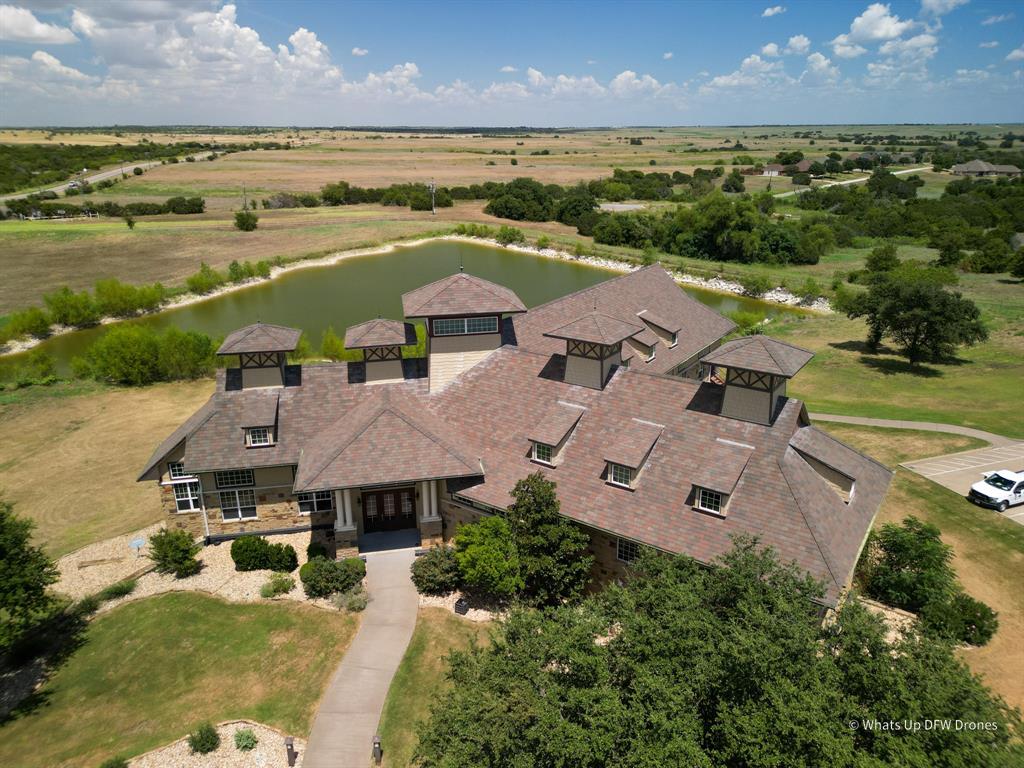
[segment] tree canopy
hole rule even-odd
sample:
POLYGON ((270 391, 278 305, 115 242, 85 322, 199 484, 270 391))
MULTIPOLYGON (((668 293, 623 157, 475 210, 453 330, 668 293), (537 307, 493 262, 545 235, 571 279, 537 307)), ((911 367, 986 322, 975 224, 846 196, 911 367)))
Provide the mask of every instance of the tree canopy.
POLYGON ((5 651, 32 626, 44 617, 47 611, 53 604, 52 596, 47 588, 58 580, 58 572, 51 560, 37 547, 31 544, 30 537, 33 524, 30 520, 16 516, 13 505, 0 499, 0 652, 5 651))
POLYGON ((640 560, 635 577, 575 606, 514 611, 496 632, 491 645, 451 656, 450 687, 432 707, 430 719, 420 728, 416 759, 423 768, 482 768, 502 766, 558 766, 562 768, 694 766, 792 767, 989 766, 1021 764, 1021 717, 972 675, 948 643, 910 631, 890 647, 881 620, 850 600, 832 623, 822 624, 816 603, 822 587, 751 540, 741 540, 712 570, 684 557, 648 554, 640 560), (994 724, 995 730, 923 729, 914 733, 871 728, 872 721, 921 721, 928 717, 994 724))

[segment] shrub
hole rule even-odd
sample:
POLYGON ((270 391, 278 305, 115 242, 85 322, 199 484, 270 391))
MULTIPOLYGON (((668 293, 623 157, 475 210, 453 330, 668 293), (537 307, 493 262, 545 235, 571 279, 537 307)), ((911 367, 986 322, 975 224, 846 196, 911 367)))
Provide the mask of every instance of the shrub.
POLYGON ((767 275, 759 274, 752 274, 740 277, 739 282, 743 289, 744 294, 753 297, 760 297, 767 293, 771 288, 771 282, 767 275))
POLYGON ((144 171, 141 167, 137 166, 133 168, 133 173, 134 175, 139 176, 143 175, 144 171))
POLYGON ((294 548, 289 544, 276 543, 269 545, 267 552, 267 563, 266 567, 278 572, 285 572, 289 573, 295 570, 298 566, 297 555, 294 548))
POLYGON ((547 235, 543 235, 537 239, 536 244, 536 248, 543 250, 549 248, 551 245, 551 240, 547 235))
POLYGON ((193 541, 192 537, 187 531, 179 529, 172 530, 162 529, 150 537, 150 550, 149 557, 156 565, 156 570, 161 573, 173 573, 178 579, 193 575, 199 572, 201 566, 196 557, 202 546, 193 541))
POLYGON ((928 603, 946 601, 955 591, 955 574, 950 564, 952 555, 952 549, 941 541, 939 528, 909 515, 900 525, 886 524, 880 530, 872 532, 858 568, 860 578, 866 593, 871 597, 887 604, 917 613, 928 603))
POLYGON ((117 325, 110 329, 93 344, 86 355, 89 371, 94 378, 114 383, 139 386, 154 382, 160 378, 159 361, 159 336, 150 328, 137 325, 117 325))
POLYGON ((204 262, 201 262, 200 269, 194 274, 186 278, 186 286, 191 293, 202 294, 208 293, 221 285, 225 282, 224 276, 204 262))
POLYGON ((236 571, 249 571, 265 569, 267 567, 268 557, 267 552, 270 544, 261 536, 248 535, 237 538, 232 541, 230 552, 236 571))
POLYGON ((96 324, 100 318, 100 313, 93 299, 87 292, 75 293, 67 285, 55 292, 43 296, 53 322, 63 325, 78 327, 90 326, 96 324))
POLYGON ((503 245, 509 245, 515 243, 521 243, 525 242, 525 236, 522 231, 515 227, 501 226, 496 235, 497 242, 503 245))
POLYGON ((460 578, 459 566, 452 548, 443 546, 430 548, 427 553, 415 559, 411 567, 411 578, 418 592, 425 594, 443 594, 451 592, 459 586, 460 578))
POLYGON ((79 600, 70 607, 70 612, 73 616, 84 617, 94 614, 100 608, 101 602, 99 595, 87 595, 79 600))
POLYGON ((321 542, 313 541, 307 546, 306 550, 307 560, 311 560, 318 557, 325 558, 327 557, 327 549, 321 542))
POLYGON ((345 610, 353 613, 362 612, 366 607, 368 603, 368 596, 361 585, 356 586, 345 592, 335 594, 331 597, 331 601, 335 608, 339 610, 345 610))
POLYGON ((4 330, 12 339, 27 335, 42 338, 49 334, 51 322, 49 316, 41 309, 37 307, 30 308, 12 313, 4 330))
POLYGON ((504 518, 494 516, 461 526, 455 538, 456 557, 465 585, 497 598, 509 598, 521 590, 523 586, 518 555, 514 546, 510 526, 504 518))
POLYGON ((206 721, 189 734, 187 739, 190 750, 192 754, 207 754, 217 749, 220 744, 220 736, 214 726, 206 721))
POLYGON ((251 728, 244 728, 236 731, 234 735, 234 742, 237 749, 241 751, 249 751, 255 748, 259 740, 251 728))
POLYGON ((104 761, 98 768, 129 768, 128 762, 125 758, 115 757, 104 761))
POLYGON ((345 592, 360 582, 365 575, 365 564, 358 558, 350 558, 339 562, 317 557, 304 564, 299 571, 299 576, 307 596, 311 598, 327 597, 338 592, 345 592))
POLYGON ((821 296, 821 288, 817 281, 812 277, 808 276, 800 288, 795 293, 805 302, 811 302, 821 296))
POLYGON ((986 645, 998 628, 997 613, 984 603, 975 599, 960 590, 947 600, 938 600, 925 605, 921 613, 921 620, 926 630, 944 638, 977 646, 986 645))
POLYGON ((261 588, 261 597, 266 598, 270 598, 290 592, 295 586, 294 579, 289 576, 285 573, 278 572, 272 574, 270 578, 261 588))
POLYGON ((105 602, 129 595, 133 592, 137 585, 137 579, 126 579, 110 585, 99 592, 98 597, 105 602))
POLYGON ((250 211, 239 211, 235 213, 234 222, 235 226, 238 230, 248 232, 256 230, 258 220, 258 216, 250 211))

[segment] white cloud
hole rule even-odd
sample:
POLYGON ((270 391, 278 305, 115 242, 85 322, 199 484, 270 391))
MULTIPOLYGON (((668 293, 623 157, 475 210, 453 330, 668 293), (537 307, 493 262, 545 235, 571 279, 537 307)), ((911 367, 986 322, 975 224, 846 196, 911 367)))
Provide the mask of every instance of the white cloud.
POLYGON ((967 4, 970 0, 921 0, 921 4, 922 12, 930 14, 935 16, 939 16, 947 14, 956 8, 967 4))
POLYGON ((786 49, 783 51, 788 54, 804 55, 810 48, 810 39, 804 35, 799 34, 789 38, 786 49))
POLYGON ((987 26, 1002 23, 1011 20, 1015 17, 1013 13, 994 15, 985 18, 981 23, 982 25, 987 26))
POLYGON ((986 80, 990 77, 990 73, 984 70, 972 69, 957 69, 955 78, 958 83, 966 83, 977 82, 986 80))
POLYGON ((1006 57, 1005 61, 1017 61, 1024 60, 1024 45, 1020 46, 1009 53, 1006 57))
POLYGON ((517 68, 511 65, 505 65, 500 68, 500 72, 505 73, 514 73, 519 72, 517 68))
POLYGON ((665 52, 661 57, 665 60, 671 60, 673 57, 673 52, 665 52))
POLYGON ((776 57, 780 55, 780 50, 779 45, 773 42, 762 46, 761 50, 761 54, 765 56, 772 57, 776 57))
POLYGON ((781 61, 771 62, 765 60, 755 53, 743 59, 738 70, 726 75, 720 75, 713 78, 701 89, 705 93, 721 88, 757 88, 791 80, 785 74, 781 61))
POLYGON ((353 47, 351 51, 351 56, 361 57, 365 56, 369 53, 368 49, 357 47, 353 47))
POLYGON ((780 5, 765 8, 762 13, 762 17, 770 17, 785 13, 786 8, 780 5))
POLYGON ((41 44, 65 44, 78 42, 78 39, 70 29, 41 21, 35 17, 31 10, 2 3, 0 7, 0 40, 41 44))
POLYGON ((37 65, 39 69, 52 79, 79 82, 92 82, 98 79, 93 76, 87 75, 79 70, 62 64, 57 58, 46 52, 38 50, 32 54, 31 61, 37 65))
POLYGON ((626 97, 644 94, 657 94, 663 89, 658 80, 647 74, 638 77, 636 73, 630 70, 625 70, 612 79, 609 85, 609 90, 618 97, 626 97))
POLYGON ((882 45, 879 50, 882 55, 895 57, 904 62, 915 63, 932 58, 938 50, 937 45, 938 39, 930 33, 923 33, 907 39, 901 39, 891 40, 882 45))
POLYGON ((545 87, 550 84, 549 78, 545 77, 542 72, 532 67, 528 67, 527 72, 527 79, 530 86, 536 88, 545 87))
POLYGON ((592 59, 588 59, 586 62, 587 65, 595 65, 598 63, 597 60, 592 59))
POLYGON ((839 68, 832 63, 830 59, 819 52, 815 52, 806 57, 807 67, 800 77, 800 82, 815 85, 831 84, 837 82, 840 76, 839 68))
POLYGON ((999 46, 999 41, 988 41, 987 42, 983 42, 979 44, 980 48, 990 49, 995 48, 999 46))
POLYGON ((866 8, 864 12, 853 20, 848 33, 840 34, 831 41, 834 54, 842 58, 854 58, 868 52, 862 43, 880 42, 897 38, 918 26, 917 22, 910 20, 903 20, 891 13, 889 5, 874 2, 866 8))

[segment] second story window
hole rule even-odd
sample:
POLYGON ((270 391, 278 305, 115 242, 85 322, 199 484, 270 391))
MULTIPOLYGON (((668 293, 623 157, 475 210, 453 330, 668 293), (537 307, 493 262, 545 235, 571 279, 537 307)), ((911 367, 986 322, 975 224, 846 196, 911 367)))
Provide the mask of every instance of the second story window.
POLYGON ((216 484, 218 488, 244 487, 254 485, 254 478, 252 469, 247 469, 243 470, 231 470, 216 472, 215 474, 216 484))
POLYGON ((632 488, 633 473, 632 469, 623 465, 609 462, 607 473, 607 480, 610 484, 627 488, 632 488))
POLYGON ((444 336, 491 333, 498 333, 498 318, 494 316, 485 316, 483 317, 457 318, 437 318, 432 321, 432 328, 434 336, 444 336))
POLYGON ((270 427, 254 427, 246 430, 246 442, 249 447, 256 447, 269 446, 273 444, 273 434, 270 427))
POLYGON ((173 480, 186 478, 190 478, 192 476, 185 470, 183 462, 177 461, 179 462, 169 462, 168 467, 169 477, 173 480))
POLYGON ((698 509, 720 515, 723 514, 723 494, 704 488, 698 488, 696 496, 696 505, 698 509))

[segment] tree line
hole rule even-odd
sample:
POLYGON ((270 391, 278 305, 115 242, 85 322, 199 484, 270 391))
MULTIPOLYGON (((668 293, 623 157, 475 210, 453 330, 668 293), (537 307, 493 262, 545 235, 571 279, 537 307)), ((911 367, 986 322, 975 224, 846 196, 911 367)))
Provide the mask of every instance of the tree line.
POLYGON ((38 214, 47 217, 93 215, 124 218, 128 217, 160 215, 172 213, 182 215, 199 214, 205 212, 205 200, 201 197, 190 197, 178 196, 167 199, 164 203, 142 202, 131 202, 122 204, 111 201, 88 201, 78 205, 64 201, 50 202, 51 198, 40 195, 33 195, 29 197, 6 201, 7 216, 15 215, 29 217, 38 214))

